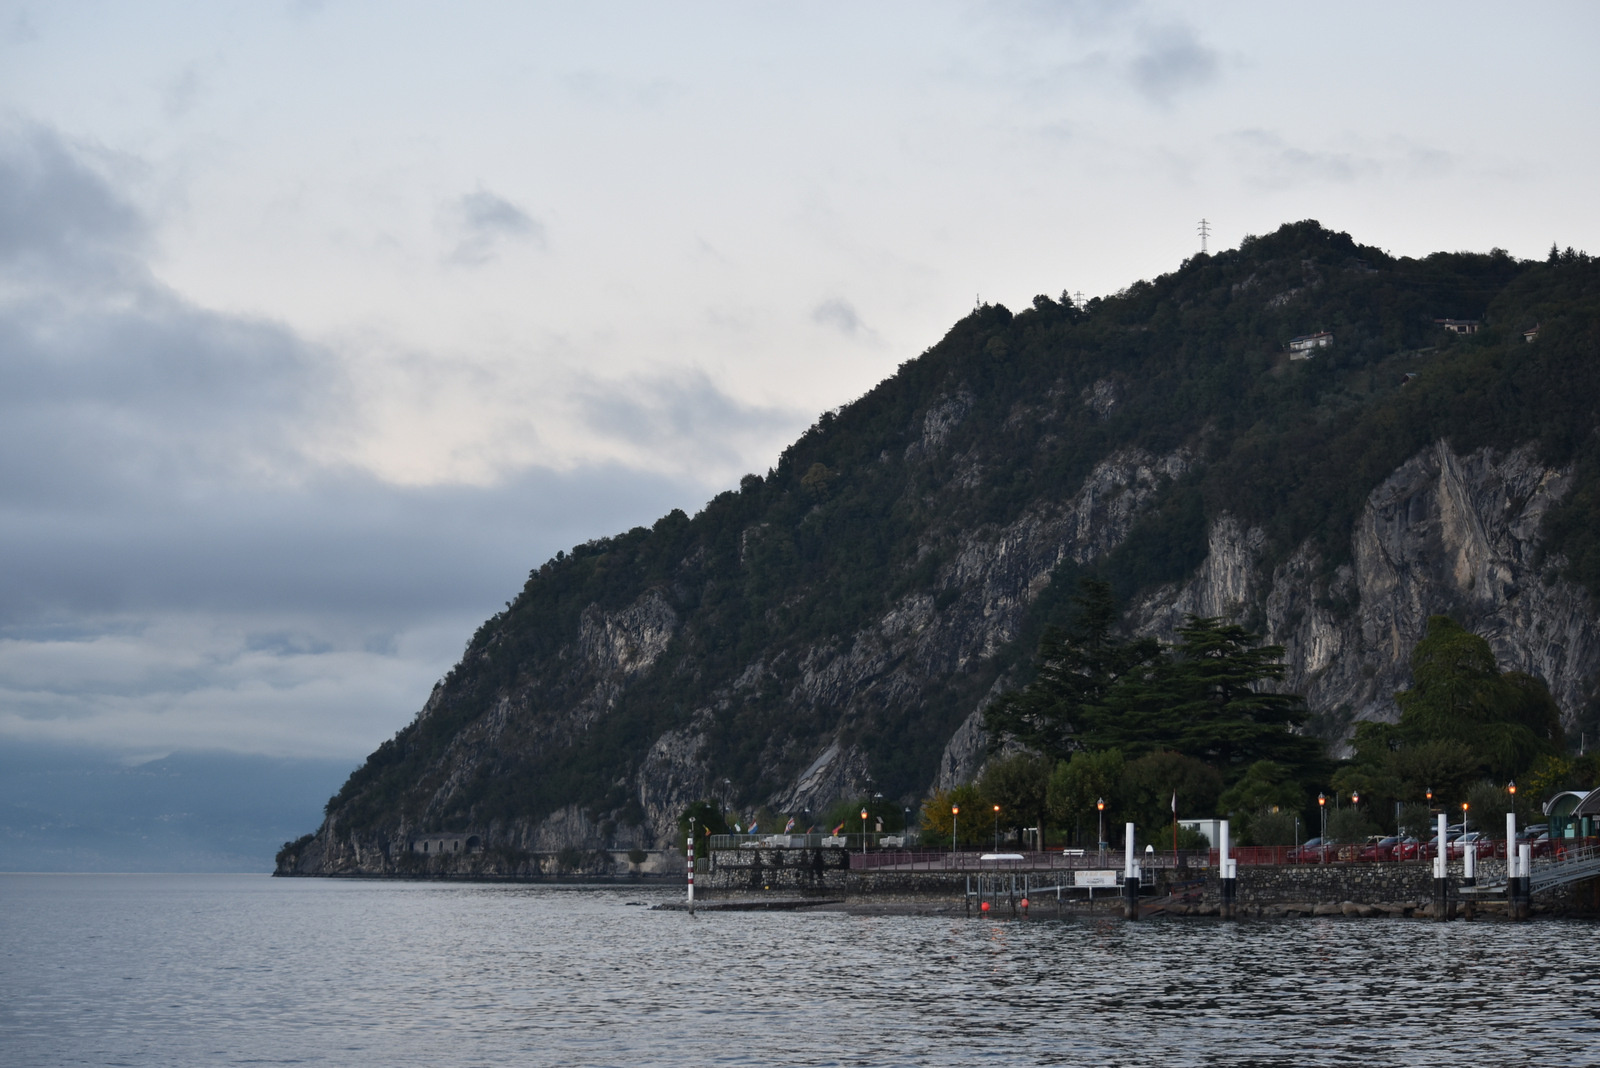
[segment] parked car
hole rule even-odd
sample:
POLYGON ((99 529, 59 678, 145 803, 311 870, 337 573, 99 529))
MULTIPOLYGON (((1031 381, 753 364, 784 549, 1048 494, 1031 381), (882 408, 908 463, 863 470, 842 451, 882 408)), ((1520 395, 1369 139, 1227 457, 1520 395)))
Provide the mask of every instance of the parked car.
POLYGON ((1531 843, 1531 856, 1536 857, 1548 856, 1552 853, 1553 847, 1545 825, 1533 825, 1518 832, 1517 838, 1518 844, 1531 843))
POLYGON ((1306 840, 1299 848, 1290 849, 1286 855, 1286 861, 1290 863, 1319 863, 1337 859, 1337 843, 1331 838, 1316 837, 1306 840))
POLYGON ((1482 832, 1470 831, 1450 841, 1448 847, 1450 857, 1464 857, 1468 848, 1472 849, 1478 859, 1495 856, 1497 842, 1482 832))
POLYGON ((1374 836, 1358 852, 1357 859, 1361 861, 1390 861, 1395 859, 1394 850, 1401 840, 1399 836, 1378 837, 1374 836))
POLYGON ((1399 838, 1392 850, 1394 860, 1413 860, 1417 859, 1422 848, 1422 843, 1414 836, 1407 835, 1399 838))
MULTIPOLYGON (((1438 855, 1439 847, 1439 836, 1435 833, 1422 848, 1422 858, 1431 859, 1438 855)), ((1446 850, 1450 850, 1450 845, 1460 834, 1447 834, 1445 845, 1446 850)))

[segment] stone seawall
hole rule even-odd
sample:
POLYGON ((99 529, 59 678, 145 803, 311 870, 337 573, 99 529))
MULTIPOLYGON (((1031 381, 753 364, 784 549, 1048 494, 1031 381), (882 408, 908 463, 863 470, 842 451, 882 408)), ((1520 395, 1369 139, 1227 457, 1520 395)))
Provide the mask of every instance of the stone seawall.
MULTIPOLYGON (((716 850, 696 880, 696 892, 714 898, 761 894, 842 899, 851 903, 908 901, 962 903, 972 872, 936 870, 850 870, 850 855, 843 849, 716 850)), ((1432 867, 1428 862, 1240 867, 1236 903, 1246 915, 1428 915, 1433 891, 1432 867)), ((1214 914, 1220 901, 1220 882, 1214 869, 1159 869, 1144 899, 1153 909, 1174 914, 1214 914)), ((1596 900, 1596 889, 1585 883, 1581 891, 1557 891, 1539 899, 1538 910, 1568 911, 1596 900)), ((1016 871, 1019 889, 1025 873, 1033 887, 1072 882, 1071 870, 1016 871)), ((1504 881, 1503 861, 1480 860, 1477 873, 1481 885, 1504 881)), ((1454 864, 1449 882, 1452 910, 1464 903, 1458 891, 1462 870, 1454 864)), ((1491 899, 1475 906, 1486 914, 1502 910, 1504 902, 1491 899)))

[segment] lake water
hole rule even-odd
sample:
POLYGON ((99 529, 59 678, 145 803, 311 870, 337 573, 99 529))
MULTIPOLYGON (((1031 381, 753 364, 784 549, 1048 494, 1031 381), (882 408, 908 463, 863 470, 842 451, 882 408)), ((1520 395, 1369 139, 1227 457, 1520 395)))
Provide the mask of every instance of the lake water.
POLYGON ((965 1065, 1121 1064, 1196 1065, 1579 1064, 1600 1061, 1600 927, 1580 922, 1442 924, 1405 920, 1254 921, 1073 919, 1021 921, 803 913, 679 913, 640 906, 680 896, 664 890, 274 880, 264 876, 0 875, 0 1063, 7 1065, 965 1065))

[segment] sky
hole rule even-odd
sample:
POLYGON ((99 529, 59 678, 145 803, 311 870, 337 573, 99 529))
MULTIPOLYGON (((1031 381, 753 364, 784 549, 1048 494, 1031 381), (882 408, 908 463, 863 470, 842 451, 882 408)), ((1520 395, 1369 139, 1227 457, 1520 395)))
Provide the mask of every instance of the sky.
POLYGON ((763 471, 820 412, 850 402, 936 341, 979 300, 1023 307, 1036 293, 1100 295, 1177 267, 1209 220, 1212 250, 1306 217, 1399 255, 1496 247, 1537 258, 1553 243, 1600 250, 1597 6, 1590 4, 983 3, 657 4, 0 1, 0 744, 82 746, 132 762, 200 750, 356 761, 410 721, 475 630, 556 550, 700 506, 747 471, 763 471))

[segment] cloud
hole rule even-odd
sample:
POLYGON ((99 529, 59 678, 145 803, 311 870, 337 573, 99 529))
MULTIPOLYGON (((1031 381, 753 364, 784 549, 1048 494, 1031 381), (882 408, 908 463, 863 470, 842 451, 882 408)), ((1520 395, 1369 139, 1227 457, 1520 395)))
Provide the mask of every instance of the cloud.
POLYGON ((449 257, 450 262, 468 266, 478 266, 491 261, 506 242, 524 242, 543 249, 547 245, 544 226, 511 201, 482 189, 457 199, 448 206, 445 216, 457 243, 449 257))
POLYGON ((188 64, 162 88, 162 109, 168 117, 174 119, 181 118, 190 112, 199 98, 203 88, 201 76, 195 65, 188 64))
POLYGON ((116 195, 91 160, 49 129, 25 124, 0 125, 0 267, 13 285, 68 282, 78 286, 92 282, 97 289, 111 279, 125 279, 134 266, 130 258, 144 249, 149 230, 137 211, 116 195))
POLYGON ((1310 183, 1348 183, 1377 175, 1383 171, 1382 161, 1370 155, 1319 148, 1307 149, 1291 144, 1275 132, 1259 129, 1245 129, 1225 136, 1225 143, 1253 185, 1274 189, 1282 189, 1310 183))
MULTIPOLYGON (((352 385, 339 354, 274 323, 202 309, 156 282, 143 261, 148 226, 86 153, 45 128, 0 129, 0 561, 0 737, 99 744, 134 751, 204 748, 359 757, 411 717, 479 622, 518 592, 528 572, 561 548, 656 519, 674 506, 693 509, 710 494, 698 479, 593 462, 564 472, 528 465, 486 485, 400 486, 362 469, 319 460, 321 439, 348 432, 352 385)), ((740 408, 700 379, 654 400, 643 390, 598 407, 636 438, 691 450, 721 439, 705 425, 731 419, 736 434, 763 426, 763 411, 740 408)), ((491 241, 534 233, 518 210, 486 195, 467 199, 465 218, 491 241)))
POLYGON ((808 418, 799 410, 742 403, 724 392, 702 370, 620 382, 592 381, 578 386, 573 395, 586 426, 593 432, 629 443, 643 453, 664 457, 667 468, 692 478, 695 472, 719 471, 739 466, 743 457, 761 445, 774 444, 805 427, 808 418))
POLYGON ((1200 43, 1191 27, 1182 25, 1168 25, 1141 33, 1140 53, 1129 62, 1129 69, 1133 82, 1142 94, 1159 104, 1168 105, 1180 94, 1209 84, 1216 79, 1219 68, 1218 52, 1200 43))
POLYGON ((810 317, 813 322, 834 329, 847 336, 856 337, 869 333, 854 306, 848 301, 841 298, 833 298, 820 302, 812 311, 810 317))

